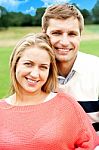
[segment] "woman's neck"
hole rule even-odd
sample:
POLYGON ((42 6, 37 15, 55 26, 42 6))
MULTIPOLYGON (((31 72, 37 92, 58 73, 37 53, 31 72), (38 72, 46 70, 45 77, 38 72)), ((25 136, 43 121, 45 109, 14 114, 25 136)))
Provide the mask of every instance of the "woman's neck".
POLYGON ((30 95, 31 94, 20 94, 20 95, 16 93, 10 96, 10 104, 17 106, 21 106, 32 105, 36 105, 44 102, 44 101, 48 95, 49 94, 42 91, 41 92, 30 95))

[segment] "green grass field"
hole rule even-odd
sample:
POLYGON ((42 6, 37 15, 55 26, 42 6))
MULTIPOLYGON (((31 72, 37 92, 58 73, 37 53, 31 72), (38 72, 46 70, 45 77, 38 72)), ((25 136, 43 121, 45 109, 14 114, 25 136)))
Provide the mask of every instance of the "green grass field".
MULTIPOLYGON (((40 27, 27 27, 23 28, 17 27, 19 28, 10 28, 7 30, 0 31, 0 98, 2 98, 8 95, 9 88, 10 84, 9 73, 9 60, 11 52, 15 45, 18 40, 25 35, 32 32, 34 33, 42 31, 40 27)), ((88 26, 85 26, 85 29, 82 36, 83 37, 81 42, 80 51, 98 56, 99 56, 99 25, 92 25, 88 26)))
POLYGON ((99 56, 99 39, 95 40, 93 40, 83 41, 81 42, 80 51, 91 54, 98 56, 99 56))

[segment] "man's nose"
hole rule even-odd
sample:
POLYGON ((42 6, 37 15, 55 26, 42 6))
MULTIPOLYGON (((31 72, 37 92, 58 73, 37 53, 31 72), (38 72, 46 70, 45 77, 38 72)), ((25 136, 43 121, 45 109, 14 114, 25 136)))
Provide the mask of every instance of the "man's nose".
POLYGON ((66 45, 70 44, 69 43, 69 39, 67 35, 68 34, 63 34, 60 40, 60 43, 65 46, 66 45))

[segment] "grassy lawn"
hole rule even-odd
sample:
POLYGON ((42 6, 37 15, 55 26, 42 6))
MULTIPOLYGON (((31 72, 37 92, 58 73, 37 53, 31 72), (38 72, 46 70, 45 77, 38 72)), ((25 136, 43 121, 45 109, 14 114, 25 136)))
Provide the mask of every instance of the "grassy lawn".
POLYGON ((0 33, 0 40, 5 40, 8 39, 6 40, 11 39, 18 39, 29 33, 33 32, 34 33, 40 32, 41 30, 41 28, 39 27, 12 27, 10 28, 6 29, 8 30, 1 30, 0 33))
MULTIPOLYGON (((18 27, 20 28, 9 28, 8 30, 0 31, 0 98, 1 98, 7 95, 9 90, 10 81, 9 76, 9 58, 12 50, 18 40, 25 35, 32 32, 34 33, 42 31, 40 27, 28 27, 22 28, 18 27)), ((85 26, 85 29, 82 36, 83 36, 80 47, 80 51, 98 56, 99 56, 99 25, 92 25, 88 26, 85 26)))
POLYGON ((84 40, 86 41, 82 41, 81 40, 80 51, 91 54, 98 56, 99 56, 99 40, 84 40))
POLYGON ((9 79, 9 57, 11 53, 11 48, 1 47, 0 50, 0 98, 7 95, 9 89, 8 88, 10 83, 8 82, 10 82, 9 79))

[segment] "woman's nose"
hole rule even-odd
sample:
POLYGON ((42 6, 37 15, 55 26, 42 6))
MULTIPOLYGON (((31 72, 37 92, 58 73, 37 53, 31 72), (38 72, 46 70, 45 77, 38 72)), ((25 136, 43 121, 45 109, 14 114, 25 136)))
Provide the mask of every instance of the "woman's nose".
POLYGON ((30 74, 32 77, 36 77, 36 79, 39 75, 39 68, 37 67, 33 67, 30 74))

